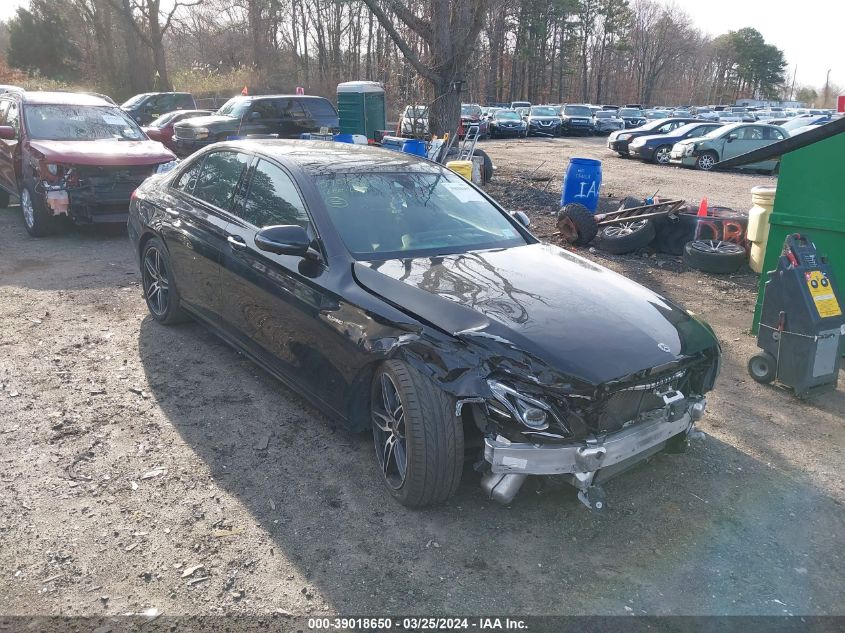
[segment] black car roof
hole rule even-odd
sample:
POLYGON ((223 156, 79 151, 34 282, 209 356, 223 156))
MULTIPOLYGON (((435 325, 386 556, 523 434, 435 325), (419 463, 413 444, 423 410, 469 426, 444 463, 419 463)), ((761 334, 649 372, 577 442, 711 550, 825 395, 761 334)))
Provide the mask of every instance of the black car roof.
POLYGON ((228 141, 219 145, 256 153, 289 165, 297 167, 307 174, 314 176, 336 173, 347 173, 413 171, 421 173, 442 173, 444 168, 437 164, 403 152, 362 145, 325 141, 285 140, 279 139, 228 141))

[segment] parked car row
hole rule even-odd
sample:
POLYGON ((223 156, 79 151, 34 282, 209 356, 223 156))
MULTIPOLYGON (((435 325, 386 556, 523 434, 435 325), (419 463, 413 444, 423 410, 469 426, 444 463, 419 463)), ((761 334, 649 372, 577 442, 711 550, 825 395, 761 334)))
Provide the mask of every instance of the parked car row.
POLYGON ((304 132, 339 131, 337 110, 326 98, 300 95, 240 96, 230 100, 215 112, 197 109, 193 97, 187 93, 146 93, 133 97, 119 107, 108 96, 91 93, 31 92, 10 86, 0 93, 0 207, 8 206, 11 196, 19 197, 25 226, 30 235, 42 236, 62 228, 64 222, 87 223, 125 222, 132 192, 151 174, 172 168, 178 155, 184 157, 207 145, 234 137, 298 138, 304 132))

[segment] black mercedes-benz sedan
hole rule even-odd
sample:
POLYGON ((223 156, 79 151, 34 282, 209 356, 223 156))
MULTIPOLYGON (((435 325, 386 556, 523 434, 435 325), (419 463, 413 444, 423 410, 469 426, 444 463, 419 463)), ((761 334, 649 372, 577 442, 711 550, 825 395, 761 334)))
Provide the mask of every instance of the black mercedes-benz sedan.
POLYGON ((562 249, 538 241, 527 229, 527 216, 507 213, 481 190, 437 164, 407 154, 332 142, 258 140, 217 143, 195 154, 171 172, 151 177, 134 192, 128 228, 141 270, 146 301, 153 318, 166 326, 192 316, 351 430, 372 430, 378 466, 387 488, 403 505, 421 506, 446 499, 456 491, 466 459, 482 470, 481 487, 494 500, 510 503, 528 475, 559 476, 574 484, 587 507, 604 508, 602 482, 658 450, 684 451, 718 373, 720 349, 711 329, 687 311, 632 281, 562 249))

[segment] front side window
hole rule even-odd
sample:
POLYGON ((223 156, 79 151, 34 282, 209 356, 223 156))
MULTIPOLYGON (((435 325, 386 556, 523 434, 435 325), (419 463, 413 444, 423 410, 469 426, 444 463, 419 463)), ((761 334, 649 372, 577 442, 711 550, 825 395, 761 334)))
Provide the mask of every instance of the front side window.
POLYGON ((238 213, 244 220, 259 228, 277 225, 298 225, 308 229, 310 221, 299 193, 289 175, 279 167, 261 158, 256 165, 243 209, 238 213))
POLYGON ((173 187, 188 194, 192 194, 198 178, 203 162, 203 157, 198 158, 200 159, 195 160, 185 169, 181 173, 173 183, 173 187))
POLYGON ((332 222, 349 251, 358 260, 378 260, 465 252, 482 249, 511 247, 527 244, 526 240, 505 215, 474 188, 459 177, 443 173, 341 173, 318 177, 316 181, 317 189, 327 209, 332 222))
POLYGON ((27 106, 25 113, 26 125, 31 138, 39 140, 96 140, 111 139, 142 140, 146 137, 136 123, 118 107, 97 106, 32 104, 27 106))
POLYGON ((250 156, 242 153, 231 151, 210 152, 206 157, 193 191, 194 196, 222 210, 228 210, 244 169, 250 160, 250 156))
POLYGON ((281 112, 281 117, 285 119, 301 119, 306 117, 307 115, 300 102, 295 99, 287 99, 289 100, 284 100, 279 103, 279 107, 281 112))

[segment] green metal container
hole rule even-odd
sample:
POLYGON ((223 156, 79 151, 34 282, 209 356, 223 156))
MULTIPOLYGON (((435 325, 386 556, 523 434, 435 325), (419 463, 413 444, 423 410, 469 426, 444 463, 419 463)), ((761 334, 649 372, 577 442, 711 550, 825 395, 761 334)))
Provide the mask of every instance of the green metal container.
POLYGON ((384 89, 380 83, 368 81, 353 81, 339 84, 337 88, 337 97, 340 132, 346 134, 358 134, 365 135, 370 141, 374 139, 376 130, 382 130, 386 128, 386 103, 384 89))
POLYGON ((753 332, 757 333, 768 272, 775 269, 786 235, 793 233, 804 234, 814 242, 820 255, 827 257, 837 279, 845 279, 845 177, 842 166, 845 155, 845 134, 840 133, 782 154, 779 179, 772 213, 770 217, 770 227, 753 324, 753 332))

